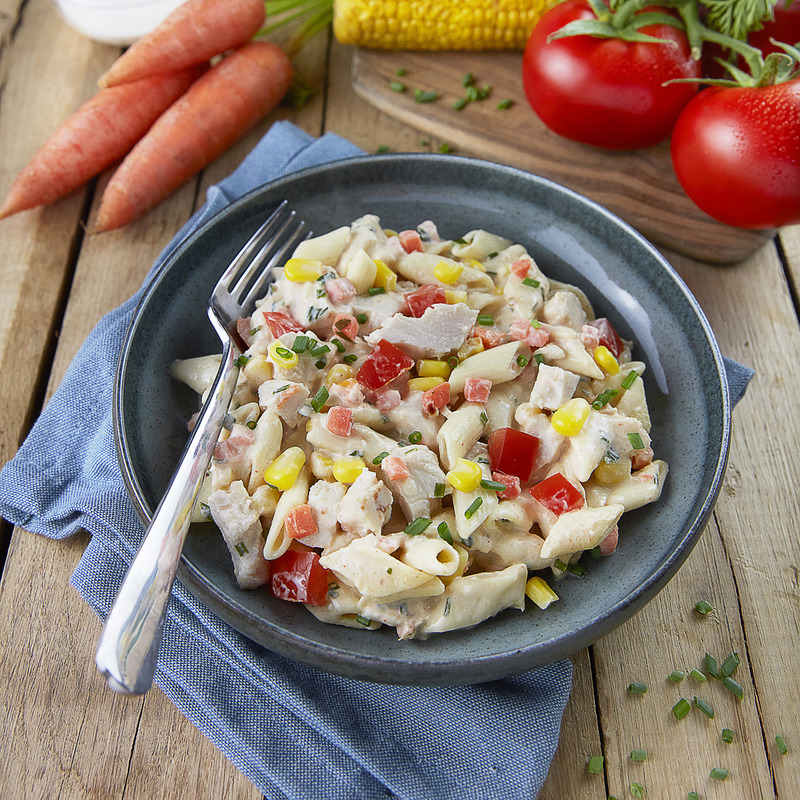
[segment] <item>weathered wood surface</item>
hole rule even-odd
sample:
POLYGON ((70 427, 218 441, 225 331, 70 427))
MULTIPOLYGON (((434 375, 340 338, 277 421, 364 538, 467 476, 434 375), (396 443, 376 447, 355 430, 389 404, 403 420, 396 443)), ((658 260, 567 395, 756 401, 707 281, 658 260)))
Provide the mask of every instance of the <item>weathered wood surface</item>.
MULTIPOLYGON (((800 328, 794 302, 800 274, 800 228, 787 229, 735 267, 717 268, 667 252, 698 297, 718 335, 724 353, 756 368, 757 376, 735 414, 730 467, 720 500, 701 542, 677 576, 653 602, 614 633, 574 657, 574 689, 565 714, 560 745, 540 800, 605 800, 606 796, 629 797, 631 780, 644 786, 649 798, 684 798, 691 789, 706 799, 795 798, 800 781, 800 688, 792 668, 800 656, 798 585, 798 491, 793 477, 800 472, 800 435, 795 388, 800 382, 800 328), (717 682, 672 684, 666 677, 675 668, 701 667, 706 650, 720 660, 734 650, 743 660, 737 674, 746 694, 740 702, 717 682), (678 698, 698 695, 715 708, 714 721, 694 712, 678 723, 669 711, 678 698), (588 776, 584 766, 590 755, 605 755, 605 773, 588 776), (702 619, 692 609, 700 597, 714 604, 714 613, 702 619), (630 696, 626 687, 635 680, 650 686, 645 696, 630 696), (781 758, 773 741, 777 733, 786 737, 791 753, 781 758), (724 784, 708 778, 715 765, 731 770, 724 784), (647 749, 647 762, 631 762, 632 749, 647 749), (722 727, 734 730, 733 745, 720 742, 722 727)), ((107 690, 92 663, 100 622, 67 582, 87 542, 85 535, 58 543, 15 529, 6 558, 0 590, 0 750, 0 797, 256 799, 258 790, 156 690, 139 699, 123 700, 107 690)), ((318 41, 301 54, 303 77, 325 88, 301 113, 280 111, 192 183, 139 222, 121 231, 96 237, 82 235, 97 206, 92 187, 52 206, 0 222, 2 286, 0 325, 0 459, 10 459, 44 400, 57 386, 75 352, 100 316, 134 293, 157 254, 203 199, 205 187, 231 171, 274 119, 288 116, 314 135, 331 129, 372 153, 384 144, 395 150, 436 150, 440 141, 386 115, 354 93, 351 81, 352 50, 318 41)), ((46 0, 2 1, 0 5, 0 194, 51 128, 93 91, 94 82, 117 51, 92 43, 66 28, 46 0)))

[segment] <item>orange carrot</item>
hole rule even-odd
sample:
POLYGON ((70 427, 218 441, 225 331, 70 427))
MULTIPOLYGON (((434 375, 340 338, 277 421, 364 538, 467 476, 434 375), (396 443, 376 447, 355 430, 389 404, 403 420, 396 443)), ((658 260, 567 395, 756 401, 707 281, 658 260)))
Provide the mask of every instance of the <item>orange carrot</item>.
POLYGON ((49 138, 22 170, 12 185, 0 211, 0 219, 37 206, 47 204, 68 194, 124 156, 146 132, 160 115, 182 95, 201 72, 200 68, 192 67, 176 73, 153 77, 101 91, 79 108, 49 138))
POLYGON ((248 41, 257 33, 265 20, 265 8, 263 0, 188 0, 171 13, 161 24, 126 50, 99 80, 100 87, 108 87, 150 75, 173 71, 208 60, 248 41))
POLYGON ((104 190, 94 231, 101 232, 120 227, 139 217, 216 158, 274 108, 288 91, 292 81, 292 69, 288 57, 273 43, 262 41, 242 45, 198 79, 182 97, 162 115, 122 162, 104 190))

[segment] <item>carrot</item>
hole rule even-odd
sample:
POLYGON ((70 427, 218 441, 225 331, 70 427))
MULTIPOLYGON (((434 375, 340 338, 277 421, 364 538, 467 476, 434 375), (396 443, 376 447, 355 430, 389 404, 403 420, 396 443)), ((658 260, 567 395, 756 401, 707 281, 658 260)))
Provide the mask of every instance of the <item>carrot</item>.
POLYGON ((0 219, 37 206, 47 204, 68 194, 124 156, 167 108, 185 92, 201 71, 197 66, 178 72, 144 79, 100 92, 81 106, 48 139, 19 174, 12 185, 0 211, 0 219))
POLYGON ((217 157, 275 108, 288 90, 292 81, 292 69, 289 59, 277 45, 264 41, 248 43, 235 50, 198 79, 154 124, 123 161, 107 185, 102 197, 94 232, 101 232, 120 227, 141 216, 217 157))
POLYGON ((263 0, 188 0, 171 13, 161 24, 126 50, 99 80, 100 87, 107 87, 155 74, 174 71, 198 63, 202 63, 251 39, 259 30, 265 20, 265 8, 263 0))

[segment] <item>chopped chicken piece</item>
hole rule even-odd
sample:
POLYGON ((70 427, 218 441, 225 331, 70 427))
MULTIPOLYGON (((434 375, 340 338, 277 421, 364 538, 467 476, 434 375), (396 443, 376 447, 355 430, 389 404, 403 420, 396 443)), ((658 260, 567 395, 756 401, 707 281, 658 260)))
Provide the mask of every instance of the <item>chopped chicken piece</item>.
POLYGON ((290 428, 296 427, 300 420, 299 409, 307 402, 309 395, 309 390, 302 384, 290 381, 272 379, 265 381, 260 385, 258 391, 259 405, 262 409, 274 411, 290 428))
POLYGON ((339 505, 338 522, 345 531, 361 536, 371 533, 379 533, 391 514, 392 494, 380 480, 370 471, 365 469, 348 489, 339 505))
POLYGON ((579 376, 564 369, 546 364, 541 364, 537 376, 530 398, 531 403, 539 408, 554 411, 564 405, 574 394, 580 380, 579 376))
POLYGON ((409 473, 409 477, 394 481, 389 479, 384 472, 387 484, 398 501, 407 519, 411 521, 418 517, 431 518, 436 485, 446 483, 445 475, 435 454, 425 446, 419 445, 400 449, 395 453, 405 461, 409 473))

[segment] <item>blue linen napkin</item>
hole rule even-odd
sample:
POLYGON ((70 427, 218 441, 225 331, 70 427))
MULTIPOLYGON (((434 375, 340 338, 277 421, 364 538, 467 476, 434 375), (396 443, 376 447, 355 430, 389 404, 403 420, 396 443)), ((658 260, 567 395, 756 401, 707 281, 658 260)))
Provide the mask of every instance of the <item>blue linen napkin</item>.
MULTIPOLYGON (((186 717, 202 731, 270 800, 356 800, 395 798, 402 800, 532 800, 544 781, 558 741, 561 717, 571 688, 571 664, 566 660, 508 679, 485 684, 447 688, 394 687, 356 681, 327 674, 264 650, 216 618, 176 581, 168 612, 155 682, 186 717)), ((0 472, 0 515, 27 530, 61 540, 85 529, 93 536, 70 582, 101 616, 106 616, 144 531, 125 489, 114 450, 111 415, 114 369, 127 327, 142 291, 100 321, 75 358, 63 380, 16 456, 0 472)), ((361 154, 359 149, 332 133, 316 139, 283 121, 272 128, 235 172, 208 192, 207 201, 172 241, 150 270, 145 286, 173 249, 191 231, 244 192, 280 176, 311 165, 361 154)))

